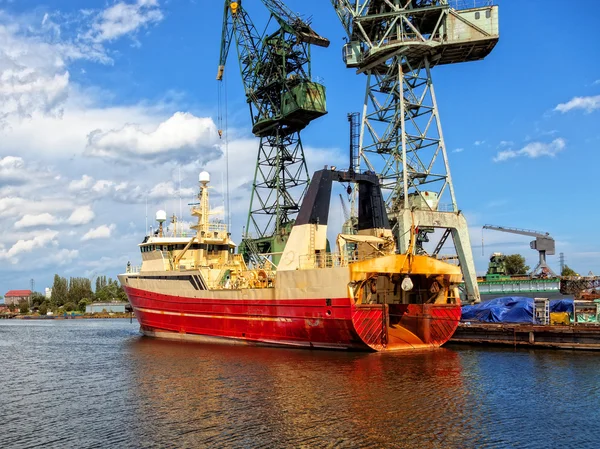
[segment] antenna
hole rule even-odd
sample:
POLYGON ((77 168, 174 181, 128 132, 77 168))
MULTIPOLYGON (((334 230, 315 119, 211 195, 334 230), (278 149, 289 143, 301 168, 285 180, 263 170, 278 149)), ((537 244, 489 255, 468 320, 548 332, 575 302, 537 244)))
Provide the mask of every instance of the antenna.
POLYGON ((181 168, 180 166, 178 167, 179 171, 179 213, 179 221, 183 220, 182 219, 182 206, 181 187, 181 168))
POLYGON ((482 256, 484 256, 484 231, 482 227, 482 246, 481 244, 482 252, 482 256))
POLYGON ((145 228, 144 232, 147 237, 148 234, 148 199, 147 192, 146 190, 145 207, 145 228))
POLYGON ((229 163, 228 140, 228 118, 227 95, 227 85, 225 79, 225 143, 225 153, 226 175, 226 207, 225 216, 228 230, 231 230, 230 214, 229 193, 229 163))
POLYGON ((221 172, 221 189, 222 195, 223 215, 223 222, 227 224, 228 219, 226 211, 226 191, 223 172, 222 174, 221 172))

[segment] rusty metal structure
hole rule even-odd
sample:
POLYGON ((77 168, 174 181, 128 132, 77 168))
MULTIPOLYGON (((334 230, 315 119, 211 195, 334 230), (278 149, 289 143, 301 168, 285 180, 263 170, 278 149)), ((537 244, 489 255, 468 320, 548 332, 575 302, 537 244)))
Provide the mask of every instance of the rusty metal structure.
POLYGON ((562 277, 560 281, 560 292, 565 295, 572 295, 577 299, 581 299, 582 297, 586 297, 590 299, 596 299, 591 297, 596 296, 600 297, 600 276, 587 276, 583 277, 577 276, 569 276, 567 277, 562 277))
POLYGON ((422 243, 429 241, 429 235, 438 227, 441 237, 433 253, 439 253, 449 236, 453 238, 464 276, 468 300, 478 302, 479 297, 466 220, 458 208, 454 191, 431 72, 434 66, 480 60, 490 53, 499 40, 498 19, 498 7, 487 1, 409 0, 330 0, 347 34, 347 42, 343 48, 343 58, 347 66, 366 76, 367 83, 363 106, 360 139, 360 161, 364 168, 378 173, 384 187, 388 212, 396 225, 396 233, 401 251, 406 251, 410 227, 417 223, 420 233, 418 245, 423 252, 422 243))

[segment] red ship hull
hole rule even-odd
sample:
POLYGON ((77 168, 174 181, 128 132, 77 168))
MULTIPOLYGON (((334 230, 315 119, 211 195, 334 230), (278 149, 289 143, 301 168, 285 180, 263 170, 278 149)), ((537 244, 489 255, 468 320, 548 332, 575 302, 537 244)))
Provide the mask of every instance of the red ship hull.
POLYGON ((237 299, 191 298, 167 295, 124 286, 144 335, 171 339, 199 341, 218 341, 235 344, 255 344, 300 347, 381 351, 404 349, 437 348, 448 341, 458 326, 461 310, 459 305, 418 304, 404 305, 387 304, 357 305, 349 298, 273 299, 237 299))

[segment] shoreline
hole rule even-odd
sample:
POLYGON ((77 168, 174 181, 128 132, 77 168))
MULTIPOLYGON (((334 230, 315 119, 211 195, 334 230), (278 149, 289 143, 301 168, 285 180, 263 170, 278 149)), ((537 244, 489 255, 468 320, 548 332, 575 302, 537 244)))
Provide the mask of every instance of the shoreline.
POLYGON ((34 315, 6 314, 0 314, 0 319, 34 320, 62 320, 85 319, 129 319, 134 316, 129 313, 121 313, 107 314, 100 313, 96 314, 74 315, 54 315, 50 316, 34 315))

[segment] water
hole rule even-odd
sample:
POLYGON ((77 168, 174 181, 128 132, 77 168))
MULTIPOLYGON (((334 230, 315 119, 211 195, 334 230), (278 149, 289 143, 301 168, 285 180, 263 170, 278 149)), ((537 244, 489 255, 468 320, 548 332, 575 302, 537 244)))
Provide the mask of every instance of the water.
POLYGON ((599 353, 590 352, 453 347, 436 351, 398 354, 348 353, 166 342, 142 337, 128 320, 92 320, 38 321, 2 320, 0 326, 0 448, 70 447, 252 448, 256 447, 475 448, 516 447, 524 448, 597 447, 600 395, 599 353))

